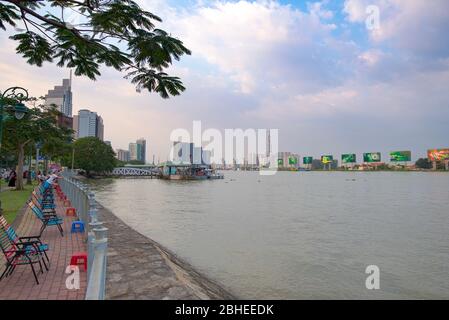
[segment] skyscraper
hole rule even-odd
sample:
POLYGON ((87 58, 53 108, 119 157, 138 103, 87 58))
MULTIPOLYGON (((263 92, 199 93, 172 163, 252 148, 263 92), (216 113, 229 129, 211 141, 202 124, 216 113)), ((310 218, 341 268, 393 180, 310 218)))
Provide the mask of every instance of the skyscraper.
POLYGON ((76 136, 77 138, 88 137, 96 137, 103 141, 104 137, 104 126, 102 118, 95 112, 85 109, 81 109, 83 110, 79 110, 78 115, 74 117, 74 124, 73 128, 77 131, 76 136))
POLYGON ((271 142, 270 129, 267 129, 267 133, 266 146, 266 157, 269 158, 271 153, 271 142))
POLYGON ((63 79, 63 83, 62 86, 55 86, 54 89, 48 91, 47 95, 45 97, 45 104, 48 106, 52 105, 56 105, 59 111, 63 113, 67 117, 72 117, 72 101, 71 82, 71 78, 69 79, 63 79))
POLYGON ((145 163, 146 161, 146 140, 143 138, 141 138, 136 141, 137 147, 137 160, 145 163))
POLYGON ((134 161, 138 160, 138 158, 137 153, 138 155, 137 148, 137 143, 129 143, 129 160, 134 161))
POLYGON ((117 159, 121 161, 126 162, 130 161, 130 152, 128 150, 118 149, 116 151, 117 159))
POLYGON ((104 127, 103 120, 101 116, 97 116, 96 121, 96 137, 103 141, 104 139, 104 127))

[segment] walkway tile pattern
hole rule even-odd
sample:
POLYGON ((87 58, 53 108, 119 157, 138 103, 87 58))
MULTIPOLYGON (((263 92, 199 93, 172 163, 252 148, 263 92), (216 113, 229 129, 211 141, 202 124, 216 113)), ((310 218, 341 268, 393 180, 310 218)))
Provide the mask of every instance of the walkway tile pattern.
MULTIPOLYGON (((77 218, 65 216, 65 208, 62 203, 57 199, 57 214, 64 219, 64 237, 61 236, 56 226, 47 227, 42 236, 41 240, 49 245, 49 249, 47 253, 50 260, 49 272, 44 269, 44 274, 38 273, 39 285, 36 284, 30 266, 26 265, 22 266, 18 266, 12 275, 0 281, 0 300, 84 300, 86 291, 87 279, 86 273, 81 265, 80 268, 80 289, 67 290, 65 282, 69 274, 65 274, 66 267, 70 264, 71 255, 75 252, 87 252, 85 235, 81 233, 70 233, 71 223, 77 218)), ((16 231, 19 236, 38 235, 42 223, 37 219, 28 207, 17 217, 13 225, 16 231)), ((0 274, 3 272, 5 260, 2 254, 0 260, 0 274)))

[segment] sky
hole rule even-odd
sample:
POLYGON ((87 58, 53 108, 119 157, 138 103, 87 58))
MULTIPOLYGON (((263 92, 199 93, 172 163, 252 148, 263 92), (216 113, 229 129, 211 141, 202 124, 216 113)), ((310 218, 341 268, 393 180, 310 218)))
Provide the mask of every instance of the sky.
MULTIPOLYGON (((192 52, 169 69, 169 73, 181 77, 187 89, 182 95, 165 100, 144 90, 140 93, 117 71, 103 68, 101 77, 94 82, 84 77, 75 77, 72 86, 74 111, 87 108, 103 116, 106 140, 110 140, 113 147, 127 149, 128 143, 142 137, 147 140, 147 160, 152 161, 153 154, 163 162, 169 154, 171 131, 177 128, 192 130, 192 121, 201 120, 203 129, 247 128, 279 128, 279 150, 315 157, 325 154, 357 153, 359 158, 363 152, 382 152, 384 156, 392 150, 411 150, 413 159, 424 156, 427 149, 449 147, 449 38, 446 33, 449 28, 449 2, 445 0, 404 0, 276 1, 138 0, 139 4, 164 19, 158 26, 181 39, 192 52), (373 16, 366 10, 371 4, 380 10, 378 24, 367 24, 373 16)), ((0 90, 16 85, 28 88, 33 96, 41 96, 68 76, 70 71, 49 63, 40 68, 27 65, 24 59, 15 54, 15 43, 7 38, 11 31, 0 31, 0 90)))

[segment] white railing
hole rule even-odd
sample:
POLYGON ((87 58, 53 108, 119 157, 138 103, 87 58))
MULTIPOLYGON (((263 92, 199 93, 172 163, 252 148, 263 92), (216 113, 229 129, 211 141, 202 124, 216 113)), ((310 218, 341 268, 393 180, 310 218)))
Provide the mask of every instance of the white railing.
POLYGON ((105 296, 105 287, 107 260, 107 247, 108 243, 107 234, 107 228, 103 227, 103 223, 98 220, 97 213, 98 211, 94 193, 84 184, 80 181, 74 178, 70 171, 63 172, 63 178, 58 181, 61 188, 64 193, 71 202, 71 206, 75 208, 78 218, 84 222, 87 239, 88 255, 88 263, 86 300, 103 300, 105 296))

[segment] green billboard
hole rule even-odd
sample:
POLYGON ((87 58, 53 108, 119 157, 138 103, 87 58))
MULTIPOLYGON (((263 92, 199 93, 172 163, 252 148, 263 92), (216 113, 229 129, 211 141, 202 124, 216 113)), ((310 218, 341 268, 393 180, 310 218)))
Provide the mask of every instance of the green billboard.
POLYGON ((283 166, 284 164, 283 159, 278 159, 278 166, 283 166))
POLYGON ((298 160, 296 156, 290 156, 288 159, 289 165, 297 165, 298 161, 298 160))
POLYGON ((411 151, 392 151, 394 152, 390 152, 390 161, 393 162, 406 162, 411 161, 411 151))
POLYGON ((308 165, 308 164, 312 164, 313 160, 313 157, 304 157, 303 160, 303 164, 308 165))
POLYGON ((356 154, 342 154, 342 163, 346 164, 349 163, 356 163, 356 154))
POLYGON ((363 161, 367 163, 370 163, 381 162, 381 153, 379 152, 372 152, 370 153, 364 153, 363 156, 363 161))
POLYGON ((331 155, 325 155, 321 156, 321 161, 323 164, 327 164, 333 162, 333 156, 331 155))

